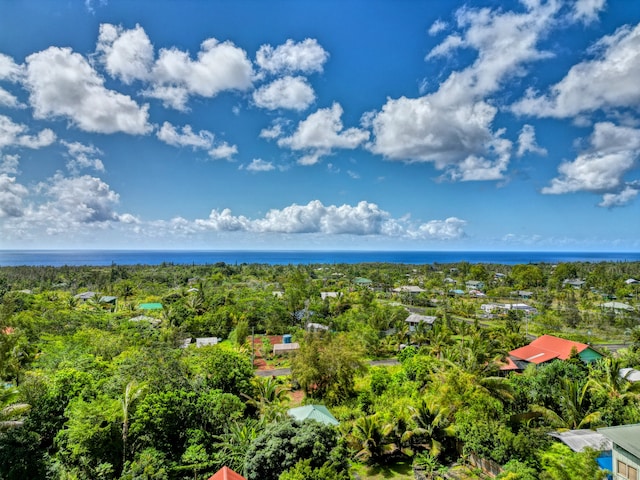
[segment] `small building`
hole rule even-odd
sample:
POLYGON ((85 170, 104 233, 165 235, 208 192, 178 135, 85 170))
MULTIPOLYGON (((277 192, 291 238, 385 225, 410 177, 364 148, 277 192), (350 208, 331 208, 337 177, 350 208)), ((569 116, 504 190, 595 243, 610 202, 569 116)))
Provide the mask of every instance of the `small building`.
POLYGON ((224 466, 219 470, 212 476, 207 480, 246 480, 246 478, 226 466, 224 466))
POLYGON ((295 420, 300 422, 311 419, 327 425, 331 425, 335 426, 340 425, 338 421, 324 405, 308 405, 289 409, 287 414, 295 420))
POLYGON ((80 293, 74 296, 74 298, 83 302, 94 298, 97 294, 96 292, 88 291, 80 293))
POLYGON ((634 312, 635 308, 633 306, 620 302, 606 302, 599 305, 603 310, 610 310, 616 312, 614 313, 634 312))
POLYGON ((520 366, 532 363, 537 365, 554 360, 567 360, 571 356, 571 352, 575 349, 580 359, 586 363, 590 363, 604 357, 600 353, 593 349, 590 345, 561 338, 549 335, 542 335, 526 346, 510 351, 509 356, 512 361, 501 367, 501 371, 522 370, 522 368, 514 368, 514 366, 520 366))
POLYGON ((640 284, 640 281, 633 278, 628 278, 630 279, 625 280, 625 284, 629 285, 636 284, 640 284))
POLYGON ((465 285, 467 289, 476 290, 481 290, 485 287, 485 283, 481 281, 466 281, 465 285))
POLYGON ((320 292, 321 298, 323 300, 330 298, 338 298, 342 297, 342 293, 340 292, 336 292, 330 291, 332 292, 320 292))
POLYGON ((156 318, 147 316, 145 315, 139 315, 137 316, 129 319, 129 321, 136 322, 147 322, 153 326, 157 326, 161 324, 161 319, 156 318))
POLYGON ((566 286, 570 286, 575 289, 579 289, 583 287, 586 283, 587 282, 581 279, 565 279, 563 282, 563 287, 566 286))
POLYGON ((601 433, 590 429, 580 429, 578 430, 569 430, 549 433, 550 436, 565 444, 574 452, 581 452, 588 448, 600 453, 596 460, 601 469, 611 471, 612 469, 612 444, 611 440, 601 433))
POLYGON ((413 331, 418 324, 423 323, 427 324, 431 327, 438 317, 433 316, 429 316, 421 315, 413 313, 406 318, 405 322, 409 324, 411 332, 413 331))
POLYGON ((597 431, 612 441, 612 468, 613 478, 618 479, 628 479, 639 480, 638 472, 640 471, 640 424, 631 424, 612 427, 601 428, 597 431))
POLYGON ((352 282, 358 286, 370 287, 373 283, 370 279, 362 277, 356 277, 352 282))
POLYGON ((300 346, 296 341, 291 343, 282 343, 273 345, 273 355, 287 354, 299 350, 300 346))
POLYGON ((143 310, 159 310, 163 309, 163 305, 160 303, 151 302, 153 303, 143 303, 138 305, 138 309, 143 310))
POLYGON ((635 383, 640 382, 640 371, 637 370, 632 368, 621 368, 619 371, 619 376, 624 379, 632 383, 635 383))
POLYGON ((392 290, 394 293, 401 294, 407 294, 416 295, 423 292, 426 291, 418 286, 406 285, 408 286, 402 286, 395 288, 392 290))
POLYGON ((220 340, 216 337, 204 337, 200 338, 196 338, 196 347, 202 347, 206 346, 217 345, 219 341, 220 340))

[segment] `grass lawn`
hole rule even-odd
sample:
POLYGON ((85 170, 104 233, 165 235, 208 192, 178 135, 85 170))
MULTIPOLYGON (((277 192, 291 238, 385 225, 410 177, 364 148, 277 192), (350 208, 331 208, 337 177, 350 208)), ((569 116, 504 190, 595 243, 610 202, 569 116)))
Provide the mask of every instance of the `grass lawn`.
POLYGON ((352 473, 356 473, 361 480, 383 480, 387 479, 398 480, 413 480, 414 478, 410 460, 406 462, 399 462, 393 465, 379 466, 368 466, 361 464, 354 464, 352 467, 352 473))

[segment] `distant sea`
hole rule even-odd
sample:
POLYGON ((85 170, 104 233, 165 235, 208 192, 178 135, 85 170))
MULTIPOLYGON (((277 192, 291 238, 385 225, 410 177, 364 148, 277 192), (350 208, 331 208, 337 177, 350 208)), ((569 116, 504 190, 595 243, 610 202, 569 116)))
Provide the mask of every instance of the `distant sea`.
POLYGON ((421 265, 419 264, 445 264, 463 261, 474 263, 514 264, 576 262, 621 262, 640 261, 640 252, 542 252, 498 251, 251 251, 247 250, 237 251, 121 250, 0 250, 0 266, 79 266, 88 265, 92 266, 125 265, 195 264, 204 265, 222 262, 229 264, 268 264, 273 265, 326 264, 388 263, 421 265))

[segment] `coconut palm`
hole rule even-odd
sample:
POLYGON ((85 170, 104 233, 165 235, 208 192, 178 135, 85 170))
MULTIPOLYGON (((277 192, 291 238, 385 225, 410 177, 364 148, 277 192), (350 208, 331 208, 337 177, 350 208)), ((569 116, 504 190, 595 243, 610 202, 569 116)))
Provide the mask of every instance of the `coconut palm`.
POLYGON ((17 395, 17 389, 13 388, 0 390, 0 404, 2 407, 0 410, 0 432, 4 432, 10 429, 21 427, 23 424, 23 418, 29 411, 31 407, 25 403, 11 403, 17 395))
POLYGON ((601 412, 597 411, 591 411, 591 407, 588 395, 590 386, 588 382, 581 386, 578 382, 567 379, 563 379, 561 388, 560 401, 557 411, 538 405, 531 406, 532 411, 540 415, 552 426, 556 428, 569 429, 578 429, 597 426, 601 423, 601 412))
POLYGON ((454 429, 450 422, 450 412, 445 406, 438 404, 433 398, 429 401, 422 398, 416 406, 410 407, 412 413, 412 417, 415 427, 412 431, 414 442, 418 447, 428 450, 430 454, 433 458, 437 458, 441 453, 443 449, 443 443, 454 434, 454 429))
POLYGON ((379 416, 376 414, 367 416, 359 417, 353 424, 352 429, 348 437, 348 442, 356 451, 355 458, 369 464, 383 464, 385 458, 397 451, 397 445, 393 443, 390 437, 393 429, 393 424, 384 424, 379 416))

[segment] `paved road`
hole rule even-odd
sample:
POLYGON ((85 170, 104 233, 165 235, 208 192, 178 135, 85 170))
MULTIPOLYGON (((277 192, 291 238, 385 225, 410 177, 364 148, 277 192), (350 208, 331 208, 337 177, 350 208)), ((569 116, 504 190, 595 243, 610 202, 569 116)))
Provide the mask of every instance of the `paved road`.
MULTIPOLYGON (((285 376, 291 374, 291 368, 280 368, 282 369, 264 370, 257 370, 255 373, 256 375, 261 377, 280 376, 285 376)), ((376 360, 372 360, 368 362, 370 366, 387 366, 398 365, 399 361, 393 357, 392 359, 376 360)))

